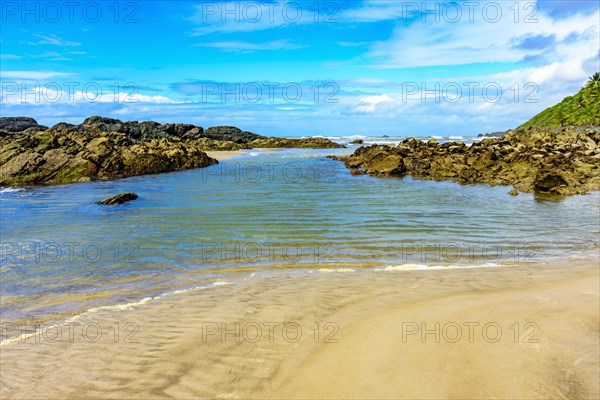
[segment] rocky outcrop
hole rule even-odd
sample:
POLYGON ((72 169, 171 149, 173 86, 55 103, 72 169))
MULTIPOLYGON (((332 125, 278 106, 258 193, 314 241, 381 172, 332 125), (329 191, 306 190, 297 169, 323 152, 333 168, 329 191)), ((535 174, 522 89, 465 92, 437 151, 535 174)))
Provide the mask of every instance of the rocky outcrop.
POLYGON ((255 139, 247 144, 252 148, 318 148, 322 149, 335 148, 342 148, 346 147, 342 145, 325 138, 316 137, 295 139, 271 137, 272 138, 255 139))
POLYGON ((0 119, 0 137, 9 135, 9 133, 14 132, 23 132, 21 131, 33 132, 47 129, 47 126, 39 125, 35 119, 28 117, 4 117, 0 119))
POLYGON ((175 137, 155 139, 139 142, 120 132, 105 132, 93 127, 83 130, 61 126, 60 128, 8 137, 0 139, 0 186, 15 186, 49 184, 59 184, 97 180, 105 180, 204 167, 218 163, 218 161, 207 156, 200 144, 193 141, 185 141, 175 137))
POLYGON ((109 198, 102 201, 95 202, 95 204, 102 205, 116 205, 125 203, 131 201, 136 200, 138 197, 137 193, 129 192, 127 193, 122 193, 109 198))
POLYGON ((503 138, 488 138, 468 146, 461 142, 453 142, 441 144, 434 140, 425 143, 410 137, 395 147, 380 145, 359 148, 351 156, 334 158, 344 162, 353 174, 365 173, 376 176, 396 176, 411 175, 422 179, 453 180, 467 184, 480 183, 494 185, 513 185, 517 191, 568 195, 600 190, 600 127, 566 127, 558 129, 538 128, 519 129, 508 132, 503 138))
POLYGON ((223 150, 232 151, 257 147, 283 147, 326 148, 343 147, 324 138, 295 139, 269 138, 229 126, 213 127, 205 130, 201 127, 189 124, 161 124, 152 121, 140 122, 135 121, 125 122, 115 119, 96 116, 86 119, 81 125, 59 123, 50 128, 39 125, 34 119, 23 117, 0 118, 0 126, 4 128, 0 133, 0 185, 11 186, 70 183, 94 180, 103 180, 205 167, 219 162, 207 156, 205 150, 223 150))
POLYGON ((494 132, 483 134, 478 134, 477 137, 482 138, 480 137, 495 138, 501 138, 505 136, 509 131, 496 131, 498 132, 494 132))
POLYGON ((248 143, 254 140, 261 139, 266 139, 266 137, 247 131, 243 131, 237 127, 229 126, 217 126, 208 128, 204 134, 204 137, 215 140, 222 140, 229 141, 237 143, 248 143))

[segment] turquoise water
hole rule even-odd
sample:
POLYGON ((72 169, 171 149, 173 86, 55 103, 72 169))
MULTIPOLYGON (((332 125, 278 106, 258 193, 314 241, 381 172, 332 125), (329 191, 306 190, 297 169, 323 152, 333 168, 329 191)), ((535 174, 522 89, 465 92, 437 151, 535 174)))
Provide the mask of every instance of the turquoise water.
POLYGON ((256 271, 307 272, 328 268, 381 268, 406 265, 486 266, 560 262, 583 259, 598 262, 600 227, 600 193, 564 198, 541 198, 528 194, 506 195, 510 188, 393 178, 387 179, 350 175, 343 164, 328 159, 325 155, 349 153, 354 150, 280 150, 253 150, 209 168, 119 180, 17 190, 3 189, 0 195, 2 245, 1 288, 1 322, 40 321, 72 316, 94 307, 122 303, 256 271), (127 190, 138 193, 139 200, 112 208, 91 203, 127 190))

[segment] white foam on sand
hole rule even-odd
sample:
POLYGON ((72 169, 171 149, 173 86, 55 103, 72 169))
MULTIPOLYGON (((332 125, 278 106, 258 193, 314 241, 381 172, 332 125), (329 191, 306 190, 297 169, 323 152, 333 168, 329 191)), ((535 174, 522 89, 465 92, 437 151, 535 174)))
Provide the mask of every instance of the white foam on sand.
POLYGON ((385 267, 379 268, 374 268, 374 271, 381 272, 408 271, 416 271, 423 270, 421 271, 439 270, 462 269, 474 268, 493 267, 497 267, 501 265, 493 263, 484 263, 486 264, 470 265, 436 265, 414 264, 389 265, 385 267))
POLYGON ((319 269, 318 272, 325 273, 331 273, 336 272, 340 273, 347 272, 355 272, 355 270, 354 269, 346 268, 321 268, 323 269, 319 269))
MULTIPOLYGON (((96 307, 92 308, 65 320, 64 322, 56 324, 54 325, 64 325, 72 323, 82 318, 99 312, 108 311, 126 311, 134 309, 150 302, 168 296, 194 291, 207 289, 211 287, 226 286, 234 284, 226 281, 216 281, 206 285, 202 285, 190 288, 167 292, 157 296, 144 298, 138 301, 119 304, 96 307)), ((26 340, 41 333, 39 330, 34 332, 24 334, 14 337, 6 339, 0 342, 0 346, 2 346, 26 340)))

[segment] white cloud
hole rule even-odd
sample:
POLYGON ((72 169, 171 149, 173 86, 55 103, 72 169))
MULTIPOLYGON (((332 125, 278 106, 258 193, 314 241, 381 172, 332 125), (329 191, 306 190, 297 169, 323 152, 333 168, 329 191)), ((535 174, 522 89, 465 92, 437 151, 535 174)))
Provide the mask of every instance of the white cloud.
POLYGON ((31 71, 18 70, 14 71, 0 71, 0 79, 10 79, 33 80, 41 80, 58 77, 63 77, 72 75, 74 74, 64 72, 50 71, 31 71))
POLYGON ((73 41, 66 40, 61 38, 56 35, 52 34, 47 35, 45 34, 34 34, 35 38, 36 37, 40 39, 36 41, 29 41, 25 44, 34 45, 51 45, 65 47, 73 47, 81 45, 81 43, 73 41))
POLYGON ((514 46, 516 38, 537 35, 555 35, 559 43, 554 49, 556 55, 551 58, 557 61, 575 58, 581 59, 591 56, 590 52, 600 47, 598 36, 600 13, 596 12, 587 15, 577 14, 557 21, 544 13, 536 13, 537 23, 515 22, 512 12, 509 8, 513 3, 502 3, 503 17, 496 23, 489 22, 480 16, 471 22, 465 17, 455 24, 443 20, 439 23, 433 23, 430 18, 425 24, 419 19, 409 24, 397 24, 392 37, 388 40, 375 43, 367 54, 378 68, 400 68, 498 62, 517 62, 529 55, 545 55, 553 49, 538 50, 525 49, 514 46))
POLYGON ((372 113, 376 111, 376 110, 380 111, 384 109, 389 112, 390 107, 397 107, 395 100, 387 94, 383 93, 385 94, 364 97, 360 99, 360 102, 355 106, 355 111, 359 113, 372 113))
POLYGON ((19 55, 7 54, 0 54, 0 59, 7 60, 15 60, 22 59, 23 57, 19 55))
POLYGON ((201 43, 195 44, 194 47, 204 47, 215 48, 226 52, 245 53, 249 53, 257 51, 271 51, 292 50, 306 47, 306 45, 297 44, 286 40, 276 40, 272 41, 260 43, 255 43, 240 41, 225 41, 201 43))

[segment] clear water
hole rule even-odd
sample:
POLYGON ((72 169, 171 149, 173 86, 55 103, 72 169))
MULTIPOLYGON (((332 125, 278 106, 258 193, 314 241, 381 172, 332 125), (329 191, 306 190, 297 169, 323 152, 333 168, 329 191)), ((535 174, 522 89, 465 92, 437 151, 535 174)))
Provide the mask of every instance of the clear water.
POLYGON ((2 323, 41 321, 65 318, 102 305, 120 304, 227 278, 232 275, 263 270, 302 273, 328 268, 384 268, 388 266, 452 266, 540 264, 584 259, 598 262, 600 227, 600 193, 564 198, 542 198, 523 193, 517 197, 507 195, 509 188, 415 180, 409 177, 384 179, 366 176, 351 176, 343 164, 327 159, 326 155, 352 153, 351 149, 328 150, 253 150, 209 168, 119 180, 17 190, 4 188, 0 194, 2 256, 0 270, 2 323), (91 204, 114 194, 135 191, 141 198, 128 204, 110 207, 91 204))

